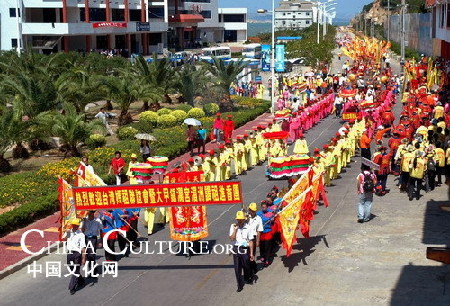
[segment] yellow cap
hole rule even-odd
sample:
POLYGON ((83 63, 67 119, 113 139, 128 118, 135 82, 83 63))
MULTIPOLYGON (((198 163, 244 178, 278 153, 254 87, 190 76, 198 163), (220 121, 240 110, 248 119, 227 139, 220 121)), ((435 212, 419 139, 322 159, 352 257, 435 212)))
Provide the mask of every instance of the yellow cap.
POLYGON ((253 211, 257 211, 258 210, 257 205, 255 202, 253 202, 249 204, 248 209, 253 211))
POLYGON ((134 152, 133 155, 132 153, 130 157, 133 158, 137 158, 137 156, 134 152))
POLYGON ((76 218, 72 220, 71 223, 73 225, 78 225, 79 227, 80 223, 80 219, 76 218))
POLYGON ((236 220, 244 220, 246 219, 245 215, 243 211, 237 211, 236 216, 236 220))

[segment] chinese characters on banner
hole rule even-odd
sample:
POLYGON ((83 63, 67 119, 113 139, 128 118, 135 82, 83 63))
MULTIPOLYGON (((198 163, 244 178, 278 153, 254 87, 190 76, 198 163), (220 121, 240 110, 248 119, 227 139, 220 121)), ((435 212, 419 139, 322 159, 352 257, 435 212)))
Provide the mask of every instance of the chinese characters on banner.
POLYGON ((70 230, 71 226, 71 221, 77 217, 76 213, 72 187, 65 179, 59 178, 58 181, 58 188, 60 208, 61 217, 60 215, 61 222, 60 235, 60 239, 62 239, 62 233, 66 232, 66 231, 70 230))
MULTIPOLYGON (((207 212, 205 206, 179 206, 169 208, 170 222, 170 235, 171 239, 179 241, 194 241, 206 238, 208 235, 208 229, 207 212)), ((170 173, 165 175, 164 181, 170 183, 197 182, 204 181, 203 171, 196 171, 192 172, 170 173)))
POLYGON ((73 189, 73 194, 77 210, 88 210, 147 207, 162 207, 200 205, 237 204, 242 202, 241 182, 237 181, 231 182, 184 183, 170 184, 134 185, 107 186, 91 187, 79 187, 73 189))

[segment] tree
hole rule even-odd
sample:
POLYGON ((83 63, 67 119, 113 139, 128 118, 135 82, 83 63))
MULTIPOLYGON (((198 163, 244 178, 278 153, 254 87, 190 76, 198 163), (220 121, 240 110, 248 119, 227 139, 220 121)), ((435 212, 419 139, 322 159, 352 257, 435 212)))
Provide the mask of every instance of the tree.
POLYGON ((213 62, 205 64, 208 70, 212 75, 214 79, 216 85, 221 91, 224 97, 220 104, 221 111, 232 111, 232 103, 229 90, 232 83, 237 81, 245 75, 241 74, 244 69, 247 65, 243 58, 236 61, 232 61, 226 62, 213 56, 213 62))
POLYGON ((180 68, 182 69, 177 70, 176 75, 176 82, 175 86, 178 91, 182 95, 189 105, 194 106, 194 99, 195 95, 201 94, 204 88, 206 88, 208 81, 208 79, 205 74, 206 72, 203 66, 198 70, 195 65, 186 64, 180 68))
POLYGON ((17 103, 17 108, 21 114, 26 115, 30 117, 34 117, 41 112, 47 111, 55 109, 57 104, 56 95, 54 84, 48 76, 42 75, 44 76, 35 77, 31 74, 22 71, 18 71, 15 75, 10 75, 4 78, 0 85, 3 94, 0 99, 4 99, 9 103, 17 103))
MULTIPOLYGON (((160 96, 166 95, 173 90, 176 86, 176 80, 174 76, 175 69, 171 65, 168 59, 164 58, 158 60, 156 54, 153 54, 153 60, 149 63, 143 56, 137 56, 132 66, 132 73, 138 78, 145 84, 153 88, 155 92, 160 92, 160 96)), ((143 106, 141 110, 144 111, 149 110, 148 101, 144 100, 143 106)))
POLYGON ((55 83, 57 89, 58 101, 63 102, 68 102, 73 104, 78 112, 83 112, 87 104, 100 100, 105 97, 105 91, 100 85, 99 77, 86 65, 80 61, 77 61, 70 63, 70 67, 63 73, 58 78, 55 83))
POLYGON ((6 173, 11 171, 12 169, 11 165, 8 160, 3 156, 7 151, 14 143, 13 139, 15 138, 13 136, 15 132, 14 130, 15 122, 12 110, 9 110, 5 108, 1 111, 0 120, 0 131, 1 129, 0 138, 0 173, 6 173))
POLYGON ((64 113, 55 111, 45 112, 38 115, 35 122, 36 123, 36 127, 40 132, 42 137, 59 137, 67 150, 64 157, 69 156, 81 156, 77 146, 92 134, 97 131, 103 131, 105 127, 100 120, 96 120, 86 123, 84 114, 77 113, 75 106, 66 102, 63 106, 64 113))
POLYGON ((119 76, 107 77, 103 79, 103 83, 106 87, 112 100, 119 105, 121 111, 118 120, 118 125, 122 126, 131 122, 132 120, 129 110, 132 103, 142 100, 155 99, 161 96, 157 89, 150 86, 141 80, 136 78, 128 68, 120 72, 119 76))

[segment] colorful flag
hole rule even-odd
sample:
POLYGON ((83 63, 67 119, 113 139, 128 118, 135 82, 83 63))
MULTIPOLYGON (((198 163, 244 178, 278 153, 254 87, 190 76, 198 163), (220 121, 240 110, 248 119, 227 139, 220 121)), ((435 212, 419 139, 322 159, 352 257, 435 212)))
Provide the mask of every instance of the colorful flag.
POLYGON ((283 244, 283 248, 286 249, 286 256, 289 256, 292 252, 292 246, 296 238, 295 232, 299 223, 300 216, 300 212, 302 204, 305 199, 307 192, 305 191, 288 203, 290 203, 278 214, 279 222, 281 229, 281 233, 283 244))
POLYGON ((71 221, 77 217, 76 213, 74 200, 72 187, 68 182, 59 176, 58 182, 58 186, 60 209, 60 218, 61 222, 60 233, 60 240, 62 240, 62 234, 70 230, 71 226, 71 221))
MULTIPOLYGON (((196 241, 208 237, 209 234, 208 229, 207 212, 205 206, 186 206, 184 207, 172 207, 169 209, 170 223, 170 235, 171 239, 179 241, 196 241)), ((169 183, 198 182, 204 181, 203 171, 195 171, 191 172, 169 173, 165 175, 164 182, 169 183)))

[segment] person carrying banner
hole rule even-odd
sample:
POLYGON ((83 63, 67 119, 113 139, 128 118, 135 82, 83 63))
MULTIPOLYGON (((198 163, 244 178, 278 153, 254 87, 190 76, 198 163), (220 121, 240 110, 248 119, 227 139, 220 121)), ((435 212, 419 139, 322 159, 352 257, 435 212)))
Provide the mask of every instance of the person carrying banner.
MULTIPOLYGON (((102 220, 103 226, 102 232, 104 237, 108 232, 109 232, 115 229, 116 229, 114 219, 114 217, 112 213, 114 211, 110 210, 108 211, 104 211, 101 215, 100 219, 102 220)), ((108 252, 108 250, 115 252, 115 242, 117 238, 117 232, 112 232, 107 238, 107 244, 108 248, 105 248, 105 260, 108 261, 116 261, 116 255, 112 253, 108 252)))
POLYGON ((75 219, 71 221, 72 228, 64 234, 64 237, 67 238, 67 264, 71 271, 74 271, 70 279, 68 290, 72 296, 76 291, 84 286, 85 282, 81 272, 81 266, 85 264, 86 258, 86 247, 85 236, 79 228, 80 224, 80 219, 75 219))
POLYGON ((245 283, 252 284, 253 280, 250 265, 250 261, 255 261, 255 255, 253 252, 253 245, 254 233, 247 223, 245 215, 243 211, 238 211, 236 214, 236 223, 231 224, 229 232, 229 237, 233 245, 233 259, 235 274, 237 282, 237 292, 242 292, 245 283), (242 273, 244 274, 242 278, 242 273))
POLYGON ((119 253, 126 249, 124 257, 128 257, 130 250, 127 248, 128 242, 127 238, 129 229, 129 225, 127 221, 129 216, 128 215, 127 211, 123 209, 115 209, 112 213, 114 217, 115 228, 120 229, 126 232, 126 234, 125 235, 119 234, 118 237, 119 253))
MULTIPOLYGON (((256 254, 256 248, 260 246, 260 236, 262 231, 264 230, 262 221, 261 217, 257 215, 258 208, 256 202, 255 204, 254 202, 249 204, 248 209, 248 224, 251 229, 253 232, 253 254, 256 254)), ((250 262, 250 266, 253 276, 257 273, 258 269, 257 267, 256 260, 250 262)))
MULTIPOLYGON (((96 253, 98 244, 99 244, 103 226, 100 219, 95 217, 95 211, 89 211, 86 219, 83 220, 81 224, 81 229, 85 236, 86 250, 86 261, 87 271, 94 271, 92 270, 95 266, 96 262, 96 253)), ((95 273, 92 274, 95 275, 95 273)))
POLYGON ((130 185, 137 184, 139 183, 139 181, 133 174, 131 170, 137 163, 138 165, 137 159, 137 155, 133 153, 132 155, 131 153, 130 159, 129 166, 127 171, 126 174, 128 177, 130 185))
POLYGON ((262 220, 263 226, 263 230, 260 236, 260 259, 263 264, 266 267, 270 265, 270 261, 272 256, 273 242, 272 219, 274 215, 272 211, 268 208, 269 204, 264 200, 261 204, 261 210, 256 213, 262 220))

